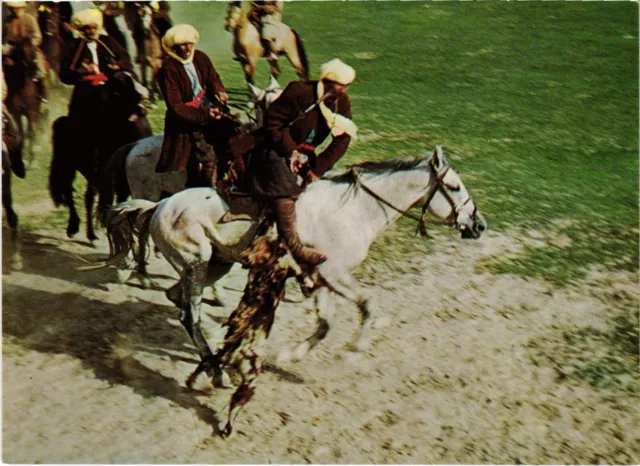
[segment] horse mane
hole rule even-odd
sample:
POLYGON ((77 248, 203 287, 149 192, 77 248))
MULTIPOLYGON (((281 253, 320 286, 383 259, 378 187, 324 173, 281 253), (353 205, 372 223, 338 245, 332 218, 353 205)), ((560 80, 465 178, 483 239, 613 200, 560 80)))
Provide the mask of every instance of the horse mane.
POLYGON ((425 157, 415 157, 408 159, 394 159, 379 161, 367 161, 349 165, 344 171, 327 175, 323 178, 337 183, 354 183, 357 173, 372 174, 393 173, 413 169, 425 161, 425 157))

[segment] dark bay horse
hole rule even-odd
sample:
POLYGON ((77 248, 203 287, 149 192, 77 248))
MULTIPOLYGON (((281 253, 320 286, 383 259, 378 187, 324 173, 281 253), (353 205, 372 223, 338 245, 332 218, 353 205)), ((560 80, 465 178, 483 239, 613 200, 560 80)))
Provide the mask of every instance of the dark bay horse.
POLYGON ((72 12, 72 8, 69 2, 41 2, 38 11, 38 20, 43 36, 41 47, 49 66, 49 78, 52 83, 59 80, 60 67, 62 52, 66 42, 70 42, 73 38, 69 24, 71 19, 72 12))
MULTIPOLYGON (((52 139, 53 153, 49 181, 50 194, 56 206, 64 205, 69 208, 70 216, 67 228, 67 235, 72 238, 79 230, 80 220, 73 201, 73 183, 76 172, 80 172, 86 179, 88 184, 85 194, 85 201, 87 228, 87 237, 91 242, 97 238, 93 228, 93 205, 96 194, 111 198, 107 203, 112 203, 113 193, 100 190, 99 178, 113 153, 120 147, 151 135, 151 129, 141 105, 142 100, 148 96, 148 91, 138 83, 134 74, 126 71, 119 71, 105 85, 105 95, 106 107, 99 120, 102 125, 99 129, 99 142, 87 141, 83 136, 83 129, 76 126, 77 122, 66 116, 60 118, 55 121, 52 128, 52 139)), ((88 124, 98 124, 92 120, 88 124)))
POLYGON ((17 125, 27 152, 27 159, 29 164, 33 163, 34 155, 33 150, 34 140, 40 119, 40 109, 41 105, 38 87, 33 79, 37 72, 36 57, 39 48, 32 44, 30 40, 26 40, 16 45, 10 57, 4 59, 3 66, 8 92, 6 103, 7 108, 17 125), (23 116, 27 121, 26 132, 23 123, 23 116))
POLYGON ((250 20, 240 1, 234 1, 229 4, 224 25, 225 29, 233 34, 233 50, 237 60, 241 63, 247 82, 253 84, 253 78, 259 58, 264 57, 268 61, 271 75, 277 79, 280 73, 277 55, 285 55, 301 79, 308 79, 309 67, 307 56, 301 40, 297 32, 282 22, 271 22, 263 26, 263 40, 269 41, 269 47, 275 56, 267 56, 265 48, 262 42, 260 32, 250 20))

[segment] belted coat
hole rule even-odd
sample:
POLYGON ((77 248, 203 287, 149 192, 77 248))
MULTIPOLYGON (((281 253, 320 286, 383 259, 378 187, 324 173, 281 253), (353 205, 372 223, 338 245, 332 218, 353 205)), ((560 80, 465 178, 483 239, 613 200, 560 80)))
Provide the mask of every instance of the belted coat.
MULTIPOLYGON (((317 104, 310 110, 307 110, 319 100, 317 93, 318 81, 294 81, 289 84, 278 99, 273 102, 267 111, 264 128, 266 133, 266 150, 252 152, 247 163, 246 179, 248 188, 255 195, 264 199, 272 199, 280 197, 291 197, 300 194, 301 189, 296 182, 296 175, 289 169, 289 160, 292 152, 301 148, 302 144, 314 147, 321 145, 332 133, 317 104)), ((321 176, 332 167, 345 153, 350 143, 351 138, 347 133, 334 137, 324 151, 316 156, 309 151, 311 168, 316 175, 321 176)), ((328 97, 323 101, 331 111, 352 119, 350 100, 346 94, 328 97)))
MULTIPOLYGON (((86 80, 89 74, 81 64, 86 63, 93 63, 94 59, 85 39, 74 39, 69 46, 65 48, 65 52, 61 61, 60 80, 65 84, 74 86, 69 106, 69 117, 87 118, 91 119, 99 117, 103 103, 102 86, 94 86, 91 81, 86 80)), ((106 35, 100 35, 97 44, 98 68, 108 79, 115 72, 107 65, 116 65, 123 71, 132 71, 132 65, 128 52, 113 39, 106 35)))
MULTIPOLYGON (((157 78, 166 103, 167 111, 165 117, 164 137, 162 151, 156 168, 156 172, 185 171, 193 148, 192 134, 196 131, 202 131, 209 124, 214 124, 210 118, 208 110, 187 104, 195 98, 189 78, 183 64, 172 58, 168 58, 158 73, 157 78)), ((226 91, 219 76, 212 63, 205 53, 196 49, 193 60, 200 84, 205 91, 205 96, 214 103, 215 95, 226 91)))

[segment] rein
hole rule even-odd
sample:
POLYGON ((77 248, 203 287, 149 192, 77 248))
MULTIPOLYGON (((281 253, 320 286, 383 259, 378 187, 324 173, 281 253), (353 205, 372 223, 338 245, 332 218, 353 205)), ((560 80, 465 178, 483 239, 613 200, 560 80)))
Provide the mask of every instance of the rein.
MULTIPOLYGON (((447 167, 438 177, 428 193, 419 217, 413 214, 408 210, 404 210, 397 207, 379 195, 366 185, 361 179, 356 168, 352 168, 356 182, 363 190, 374 198, 379 202, 393 209, 397 212, 417 222, 416 232, 422 237, 428 238, 427 227, 427 219, 426 215, 428 207, 433 198, 438 190, 440 190, 452 207, 452 212, 448 218, 444 220, 431 220, 433 224, 446 225, 452 225, 456 222, 452 217, 465 205, 470 201, 469 197, 460 207, 456 206, 449 194, 443 187, 442 181, 451 167, 447 167)), ((434 167, 430 163, 429 165, 432 171, 437 175, 434 167)))

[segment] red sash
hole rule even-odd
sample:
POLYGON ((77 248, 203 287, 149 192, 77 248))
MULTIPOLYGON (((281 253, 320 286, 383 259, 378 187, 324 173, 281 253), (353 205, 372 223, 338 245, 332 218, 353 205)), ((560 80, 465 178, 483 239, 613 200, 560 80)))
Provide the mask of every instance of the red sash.
POLYGON ((93 86, 97 86, 103 84, 108 81, 108 79, 106 75, 102 73, 98 73, 100 74, 95 74, 87 75, 83 76, 82 79, 84 81, 90 82, 93 86))
POLYGON ((205 94, 205 90, 203 89, 202 91, 195 96, 193 100, 185 104, 186 106, 195 108, 199 108, 201 99, 203 98, 205 94))

